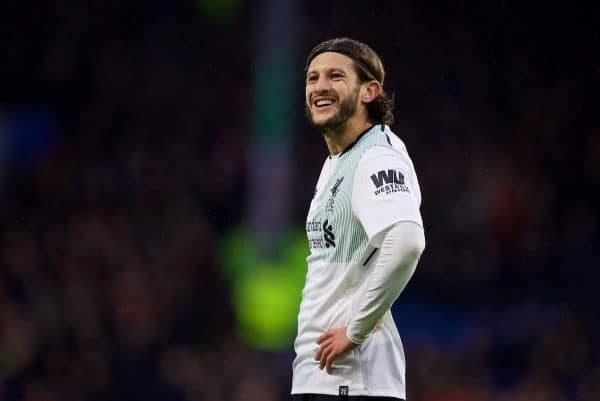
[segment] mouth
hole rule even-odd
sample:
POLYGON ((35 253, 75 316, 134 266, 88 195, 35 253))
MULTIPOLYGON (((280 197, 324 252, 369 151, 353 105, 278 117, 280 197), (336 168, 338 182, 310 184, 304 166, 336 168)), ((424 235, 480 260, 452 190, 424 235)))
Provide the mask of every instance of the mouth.
POLYGON ((332 97, 317 97, 312 101, 313 109, 320 111, 324 111, 328 110, 333 107, 336 102, 336 99, 332 97))

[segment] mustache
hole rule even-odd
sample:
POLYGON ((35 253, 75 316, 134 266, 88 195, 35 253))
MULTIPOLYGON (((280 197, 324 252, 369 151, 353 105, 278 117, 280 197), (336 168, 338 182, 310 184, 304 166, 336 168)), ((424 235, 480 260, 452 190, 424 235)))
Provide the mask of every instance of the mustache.
POLYGON ((313 92, 310 96, 310 102, 312 103, 314 98, 319 96, 323 96, 332 97, 339 101, 338 96, 338 95, 335 91, 329 90, 320 90, 322 91, 317 91, 313 92))

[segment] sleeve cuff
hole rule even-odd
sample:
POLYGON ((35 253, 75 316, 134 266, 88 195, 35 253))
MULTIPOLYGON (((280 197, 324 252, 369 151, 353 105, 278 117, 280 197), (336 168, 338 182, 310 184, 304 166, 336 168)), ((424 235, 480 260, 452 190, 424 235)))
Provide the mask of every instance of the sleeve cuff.
POLYGON ((352 323, 348 325, 346 332, 346 337, 353 343, 359 345, 363 343, 366 339, 368 335, 361 339, 361 337, 356 335, 356 333, 352 332, 356 330, 352 330, 352 323))

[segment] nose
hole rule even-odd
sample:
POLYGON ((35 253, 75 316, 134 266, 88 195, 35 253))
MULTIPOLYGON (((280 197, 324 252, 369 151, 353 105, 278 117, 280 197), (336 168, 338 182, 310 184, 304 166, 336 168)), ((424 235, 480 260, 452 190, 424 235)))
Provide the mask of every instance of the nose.
POLYGON ((329 90, 331 88, 331 84, 328 78, 323 74, 323 75, 319 76, 316 83, 315 82, 315 86, 314 90, 317 92, 320 92, 329 90))

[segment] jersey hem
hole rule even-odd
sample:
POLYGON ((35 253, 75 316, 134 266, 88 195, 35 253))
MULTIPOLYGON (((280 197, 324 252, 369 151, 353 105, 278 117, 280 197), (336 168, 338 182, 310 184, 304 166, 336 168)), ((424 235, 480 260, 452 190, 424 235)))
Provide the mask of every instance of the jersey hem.
MULTIPOLYGON (((392 390, 375 390, 371 391, 363 390, 354 390, 350 387, 350 392, 349 396, 362 396, 381 397, 385 397, 398 398, 406 401, 406 397, 405 393, 399 393, 392 390)), ((339 390, 332 391, 329 386, 326 388, 320 388, 316 387, 306 388, 293 388, 290 393, 291 395, 298 394, 313 394, 332 395, 336 396, 339 395, 339 390)))

